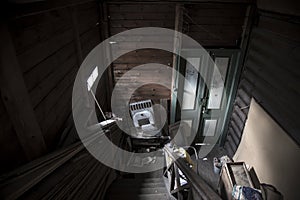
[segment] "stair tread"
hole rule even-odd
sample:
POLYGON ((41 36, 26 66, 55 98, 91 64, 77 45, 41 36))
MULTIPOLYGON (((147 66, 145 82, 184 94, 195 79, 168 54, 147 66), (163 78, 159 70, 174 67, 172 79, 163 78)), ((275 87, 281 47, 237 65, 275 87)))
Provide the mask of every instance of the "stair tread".
POLYGON ((133 182, 154 182, 152 183, 160 182, 164 182, 163 178, 136 178, 134 179, 119 179, 116 181, 120 182, 124 181, 128 182, 132 181, 133 182))
POLYGON ((169 194, 165 185, 164 179, 161 177, 137 177, 133 178, 129 178, 117 179, 111 186, 107 194, 109 194, 107 196, 109 200, 127 199, 134 200, 169 200, 170 198, 169 194))
POLYGON ((111 192, 109 193, 117 193, 115 192, 122 193, 131 193, 133 192, 141 194, 158 193, 167 193, 166 188, 164 187, 147 188, 134 187, 118 187, 114 188, 111 188, 111 192))
POLYGON ((127 195, 121 194, 111 194, 109 197, 110 200, 116 200, 120 199, 125 200, 123 199, 138 200, 168 200, 170 199, 168 194, 134 194, 130 193, 132 194, 125 194, 127 195))
POLYGON ((115 182, 117 183, 113 183, 112 187, 134 187, 147 188, 147 187, 151 188, 158 187, 165 187, 165 184, 163 183, 141 183, 125 182, 115 182))

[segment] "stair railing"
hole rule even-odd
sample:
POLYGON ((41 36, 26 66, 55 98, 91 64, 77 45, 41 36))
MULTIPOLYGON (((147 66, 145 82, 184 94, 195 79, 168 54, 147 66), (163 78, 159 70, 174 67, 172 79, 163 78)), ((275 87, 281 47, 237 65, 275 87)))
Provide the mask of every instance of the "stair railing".
POLYGON ((165 175, 168 175, 169 181, 169 186, 170 194, 176 196, 178 200, 188 199, 189 200, 196 199, 202 200, 200 199, 207 200, 221 200, 221 197, 217 193, 217 192, 210 187, 190 166, 190 164, 183 158, 174 153, 173 149, 166 145, 164 148, 166 158, 167 168, 165 171, 165 175))

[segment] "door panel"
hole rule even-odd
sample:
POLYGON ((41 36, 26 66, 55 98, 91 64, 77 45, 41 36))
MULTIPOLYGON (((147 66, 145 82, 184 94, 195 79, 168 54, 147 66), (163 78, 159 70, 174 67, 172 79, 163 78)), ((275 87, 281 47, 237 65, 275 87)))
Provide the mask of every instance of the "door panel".
POLYGON ((199 66, 200 64, 200 58, 188 58, 187 61, 185 72, 185 78, 188 82, 185 81, 184 83, 184 87, 182 105, 182 109, 185 110, 191 110, 195 108, 196 96, 197 92, 198 80, 199 76, 198 71, 192 66, 199 66))
POLYGON ((182 107, 178 108, 179 104, 177 104, 177 110, 175 119, 185 121, 190 127, 191 131, 197 131, 197 136, 193 143, 204 143, 214 145, 218 140, 222 133, 227 110, 229 105, 228 98, 232 93, 232 84, 235 78, 234 74, 236 70, 237 64, 236 62, 239 52, 238 50, 230 50, 223 49, 219 50, 208 50, 209 53, 219 71, 215 70, 213 66, 209 66, 208 58, 203 56, 203 52, 195 52, 190 50, 182 51, 182 54, 189 53, 187 61, 183 61, 181 60, 177 70, 181 72, 185 76, 185 80, 175 80, 178 84, 176 90, 179 102, 181 102, 182 107), (208 82, 208 87, 204 81, 208 82), (198 69, 201 73, 201 74, 197 72, 198 69), (196 70, 193 66, 197 68, 196 70))
POLYGON ((214 70, 210 88, 209 91, 209 95, 208 100, 207 109, 220 109, 221 107, 221 103, 223 95, 224 88, 224 84, 222 83, 225 83, 226 77, 229 61, 229 57, 216 57, 215 60, 215 64, 216 64, 218 68, 220 73, 217 73, 216 70, 214 70))
POLYGON ((204 119, 204 125, 203 136, 215 136, 217 125, 218 119, 204 119))

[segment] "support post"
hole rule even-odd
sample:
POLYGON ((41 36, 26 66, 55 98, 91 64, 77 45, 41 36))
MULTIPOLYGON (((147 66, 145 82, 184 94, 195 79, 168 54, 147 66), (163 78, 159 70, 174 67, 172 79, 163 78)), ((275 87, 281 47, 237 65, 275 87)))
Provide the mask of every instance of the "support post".
MULTIPOLYGON (((105 2, 101 2, 99 5, 100 19, 101 25, 100 23, 101 39, 102 41, 110 37, 109 20, 109 15, 107 5, 105 2)), ((111 97, 114 85, 113 66, 113 64, 111 64, 107 69, 107 80, 108 84, 107 91, 107 95, 108 109, 110 109, 111 97)), ((111 50, 109 47, 106 52, 107 59, 111 60, 111 50)))
MULTIPOLYGON (((75 6, 70 8, 72 22, 72 26, 74 37, 74 41, 76 49, 77 61, 78 65, 78 69, 80 69, 80 67, 84 59, 83 56, 82 51, 82 47, 80 39, 80 33, 78 27, 77 13, 77 9, 75 6)), ((90 108, 91 106, 90 100, 86 87, 86 80, 85 78, 86 74, 83 74, 85 71, 80 74, 80 79, 82 83, 82 87, 81 88, 84 95, 84 99, 85 107, 90 108)), ((78 101, 80 101, 79 99, 78 101)))

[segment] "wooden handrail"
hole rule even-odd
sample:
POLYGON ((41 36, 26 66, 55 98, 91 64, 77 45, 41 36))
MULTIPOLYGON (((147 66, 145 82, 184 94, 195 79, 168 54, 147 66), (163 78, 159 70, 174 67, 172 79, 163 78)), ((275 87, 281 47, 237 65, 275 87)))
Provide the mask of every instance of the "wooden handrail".
POLYGON ((201 199, 208 200, 221 200, 221 198, 217 193, 217 192, 212 189, 197 173, 190 168, 185 160, 174 153, 170 147, 165 146, 164 148, 165 152, 167 152, 169 156, 173 161, 186 177, 188 180, 190 185, 196 193, 201 199))

